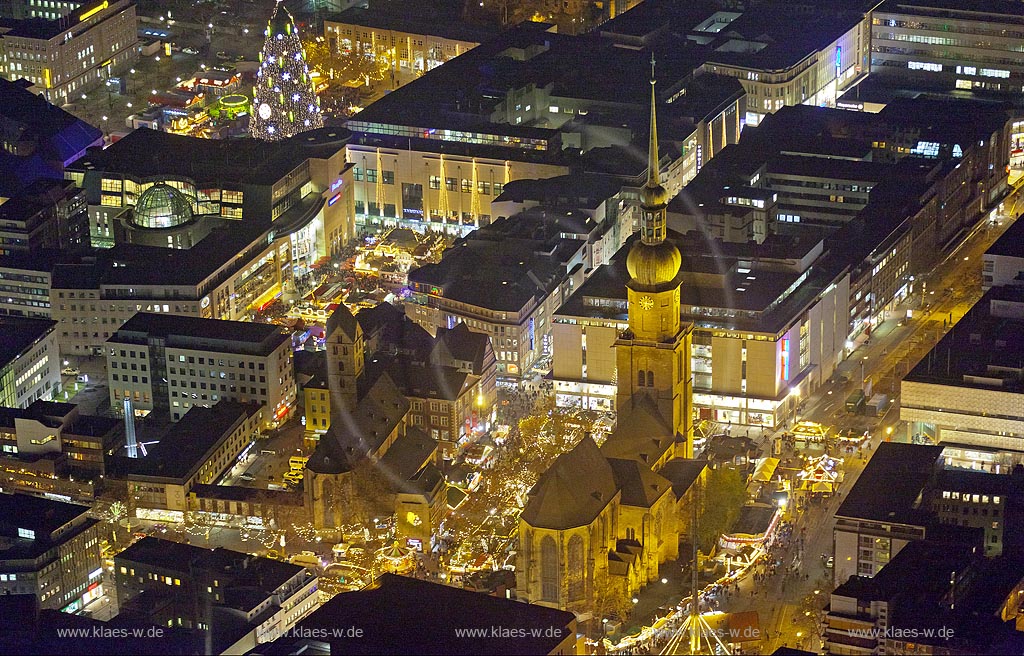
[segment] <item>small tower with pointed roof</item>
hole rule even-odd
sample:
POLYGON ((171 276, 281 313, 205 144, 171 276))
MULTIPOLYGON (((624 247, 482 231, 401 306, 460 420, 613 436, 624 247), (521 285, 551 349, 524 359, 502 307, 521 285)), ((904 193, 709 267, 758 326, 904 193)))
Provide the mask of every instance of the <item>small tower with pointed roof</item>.
POLYGON ((331 418, 332 426, 342 415, 354 412, 358 401, 357 389, 359 378, 363 375, 365 360, 365 349, 363 331, 355 317, 344 304, 340 304, 325 323, 328 385, 331 395, 331 418))
POLYGON ((681 322, 680 285, 681 254, 675 245, 667 240, 666 217, 668 194, 660 181, 654 70, 654 60, 652 55, 648 178, 641 192, 641 223, 639 234, 634 237, 626 261, 629 278, 627 285, 629 328, 616 342, 617 370, 617 408, 620 426, 637 406, 650 407, 650 403, 638 403, 646 398, 655 403, 661 422, 671 428, 673 435, 664 437, 685 446, 678 450, 669 448, 657 458, 692 457, 692 380, 690 360, 692 325, 681 322))

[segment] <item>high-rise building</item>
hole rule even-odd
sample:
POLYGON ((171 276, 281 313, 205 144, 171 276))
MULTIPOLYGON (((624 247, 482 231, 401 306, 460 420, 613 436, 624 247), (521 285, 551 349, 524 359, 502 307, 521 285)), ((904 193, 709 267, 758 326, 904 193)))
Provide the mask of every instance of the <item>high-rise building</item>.
POLYGON ((294 20, 279 1, 265 33, 266 37, 260 57, 261 62, 254 91, 254 105, 255 111, 250 124, 250 134, 255 138, 274 141, 287 138, 301 132, 323 127, 323 118, 294 20))

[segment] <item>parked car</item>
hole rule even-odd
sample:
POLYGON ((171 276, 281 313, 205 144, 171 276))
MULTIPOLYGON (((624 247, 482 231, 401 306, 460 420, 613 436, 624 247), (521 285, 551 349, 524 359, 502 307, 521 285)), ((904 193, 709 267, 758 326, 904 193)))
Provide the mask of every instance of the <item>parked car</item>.
POLYGON ((247 473, 243 473, 239 475, 239 479, 247 481, 254 481, 256 477, 251 474, 247 473))
POLYGON ((61 370, 61 374, 68 376, 76 376, 80 374, 80 370, 78 368, 70 367, 66 367, 61 370))
POLYGON ((194 55, 198 55, 199 53, 200 52, 196 49, 191 47, 186 47, 181 50, 185 54, 194 55))

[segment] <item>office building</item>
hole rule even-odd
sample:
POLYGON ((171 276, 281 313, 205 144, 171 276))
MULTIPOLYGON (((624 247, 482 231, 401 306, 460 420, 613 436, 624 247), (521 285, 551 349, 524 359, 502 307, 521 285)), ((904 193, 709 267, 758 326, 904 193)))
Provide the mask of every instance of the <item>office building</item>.
POLYGON ((117 447, 123 438, 122 423, 113 418, 83 415, 75 404, 37 400, 25 409, 0 408, 0 477, 4 489, 69 501, 91 502, 103 488, 107 453, 117 447))
POLYGON ((1024 54, 1018 46, 1024 35, 1024 17, 1013 2, 979 2, 965 5, 954 0, 888 0, 873 10, 871 21, 871 73, 891 80, 897 84, 925 89, 978 91, 984 93, 1015 94, 1024 90, 1024 54))
POLYGON ((264 408, 264 420, 268 426, 281 422, 291 410, 296 395, 290 338, 277 325, 226 321, 176 315, 140 312, 122 325, 105 344, 111 407, 119 407, 124 399, 131 398, 137 413, 144 413, 155 408, 167 409, 173 422, 181 419, 191 407, 210 407, 223 400, 257 404, 264 408))
POLYGON ((194 486, 213 484, 238 461, 239 457, 252 446, 263 421, 263 409, 255 404, 222 401, 211 408, 193 407, 154 444, 141 444, 134 455, 129 450, 119 451, 116 459, 111 461, 111 468, 115 475, 127 482, 129 494, 133 495, 137 516, 141 519, 181 522, 190 508, 190 494, 194 486))
POLYGON ((317 577, 301 566, 220 548, 210 549, 149 537, 137 542, 114 557, 114 567, 120 615, 137 616, 159 626, 184 627, 206 632, 208 638, 206 650, 218 653, 246 653, 260 644, 277 638, 287 632, 319 606, 317 577))
POLYGON ((1015 653, 1024 648, 1024 634, 1019 631, 1021 616, 1020 596, 1024 590, 1021 569, 1024 564, 1017 555, 986 561, 975 544, 968 538, 960 541, 923 540, 909 545, 884 566, 874 578, 851 577, 833 590, 826 608, 823 628, 824 652, 831 655, 890 654, 950 654, 1015 653))
POLYGON ((37 597, 42 608, 60 610, 70 613, 77 612, 104 594, 97 521, 89 517, 90 507, 28 495, 0 493, 0 534, 4 538, 0 553, 0 591, 5 595, 29 594, 37 597))
POLYGON ((49 400, 60 389, 60 366, 54 322, 48 320, 6 316, 0 318, 0 374, 0 407, 25 408, 38 399, 49 400))
POLYGON ((84 193, 70 182, 43 179, 35 182, 17 196, 0 203, 0 256, 23 252, 38 252, 43 249, 61 249, 69 251, 81 251, 89 248, 88 223, 88 213, 84 193))
POLYGON ((9 80, 27 79, 41 95, 54 104, 65 104, 128 70, 137 57, 138 27, 135 4, 129 0, 78 2, 55 2, 49 7, 24 0, 23 18, 9 22, 0 32, 0 48, 4 49, 0 73, 9 80))

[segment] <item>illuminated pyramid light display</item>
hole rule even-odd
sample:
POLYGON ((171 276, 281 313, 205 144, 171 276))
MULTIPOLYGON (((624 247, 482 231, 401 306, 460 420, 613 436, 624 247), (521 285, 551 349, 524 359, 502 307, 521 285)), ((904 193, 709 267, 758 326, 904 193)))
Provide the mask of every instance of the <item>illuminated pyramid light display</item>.
POLYGON ((322 113, 293 17, 279 1, 265 33, 265 41, 260 57, 260 64, 254 89, 253 116, 250 122, 250 135, 255 138, 272 141, 284 139, 305 131, 323 127, 322 113))

